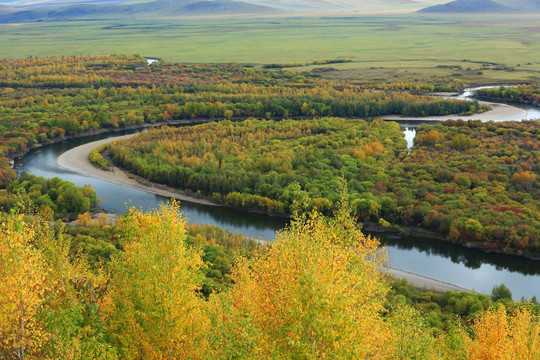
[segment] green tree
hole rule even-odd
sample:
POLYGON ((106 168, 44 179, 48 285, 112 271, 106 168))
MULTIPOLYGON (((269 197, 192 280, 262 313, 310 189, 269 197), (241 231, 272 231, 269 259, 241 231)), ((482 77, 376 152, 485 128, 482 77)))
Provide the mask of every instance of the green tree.
POLYGON ((512 298, 512 294, 510 290, 505 284, 501 284, 493 287, 491 297, 493 302, 500 300, 504 300, 506 299, 511 300, 512 298))

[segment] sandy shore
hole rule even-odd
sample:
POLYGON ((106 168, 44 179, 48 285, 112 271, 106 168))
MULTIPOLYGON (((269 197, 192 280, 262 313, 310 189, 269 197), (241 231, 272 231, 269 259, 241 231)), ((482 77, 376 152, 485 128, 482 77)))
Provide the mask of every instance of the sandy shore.
POLYGON ((438 292, 444 292, 448 291, 457 292, 467 292, 472 290, 467 289, 448 283, 444 282, 431 278, 412 273, 397 269, 391 268, 385 268, 385 271, 394 278, 399 279, 406 279, 413 286, 420 289, 437 291, 438 292))
POLYGON ((490 106, 491 110, 478 114, 467 116, 454 115, 438 116, 431 116, 419 118, 417 117, 405 117, 397 115, 388 116, 384 116, 383 119, 388 120, 406 120, 427 121, 431 120, 434 121, 455 120, 460 119, 464 120, 499 121, 503 121, 522 120, 526 119, 528 114, 526 110, 505 104, 486 102, 479 101, 480 104, 490 106))
POLYGON ((67 151, 58 157, 57 162, 60 167, 79 173, 120 185, 155 194, 180 200, 215 206, 223 206, 220 204, 207 199, 197 198, 185 192, 162 185, 149 182, 140 182, 132 175, 119 168, 113 166, 110 171, 105 171, 93 166, 88 159, 89 153, 95 148, 101 145, 109 143, 116 140, 129 138, 135 134, 121 136, 105 139, 89 143, 79 146, 67 151))
MULTIPOLYGON (((157 184, 147 182, 143 183, 138 181, 133 177, 121 169, 113 166, 112 171, 104 171, 93 166, 88 159, 89 152, 99 146, 120 139, 131 137, 132 135, 126 135, 97 141, 82 145, 69 150, 58 157, 57 161, 58 165, 66 169, 110 182, 148 192, 168 197, 209 205, 221 206, 219 204, 205 199, 195 198, 181 191, 157 184)), ((392 276, 399 279, 407 279, 410 284, 418 288, 444 292, 445 291, 470 291, 466 289, 430 278, 400 270, 391 268, 384 269, 392 276)))

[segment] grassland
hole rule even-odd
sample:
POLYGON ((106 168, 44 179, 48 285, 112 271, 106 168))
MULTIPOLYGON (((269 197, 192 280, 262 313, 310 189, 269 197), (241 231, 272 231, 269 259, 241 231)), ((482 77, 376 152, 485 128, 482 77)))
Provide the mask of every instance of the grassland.
MULTIPOLYGON (((30 56, 73 55, 129 53, 163 58, 167 62, 233 62, 263 64, 272 63, 305 62, 316 59, 346 57, 352 59, 353 63, 324 65, 341 71, 323 73, 329 77, 378 80, 395 78, 404 81, 416 78, 445 77, 457 77, 469 82, 488 83, 498 81, 532 81, 540 78, 540 21, 533 15, 505 15, 445 17, 441 15, 398 15, 381 17, 236 19, 207 19, 203 20, 183 19, 159 20, 51 22, 15 24, 0 24, 0 56, 4 58, 22 58, 30 56), (496 64, 485 68, 484 63, 496 64)), ((311 71, 314 66, 298 69, 311 71)))

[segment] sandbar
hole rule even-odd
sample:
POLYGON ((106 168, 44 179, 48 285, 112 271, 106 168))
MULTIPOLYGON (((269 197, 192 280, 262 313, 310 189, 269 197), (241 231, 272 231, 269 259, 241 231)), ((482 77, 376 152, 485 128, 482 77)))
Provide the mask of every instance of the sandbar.
POLYGON ((428 121, 435 121, 456 120, 460 119, 465 120, 470 120, 493 121, 497 122, 504 121, 518 121, 527 119, 528 113, 526 110, 513 106, 504 104, 480 101, 479 104, 491 107, 491 109, 482 113, 464 116, 460 115, 429 116, 425 117, 410 117, 397 115, 385 116, 381 117, 385 120, 405 120, 428 121))
POLYGON ((122 136, 114 137, 92 142, 76 147, 65 152, 58 157, 57 162, 60 167, 78 173, 135 189, 183 201, 215 206, 224 206, 208 199, 200 198, 193 196, 186 192, 163 185, 147 181, 141 182, 133 175, 115 166, 111 167, 110 171, 106 171, 93 166, 88 157, 90 152, 98 146, 122 139, 126 139, 136 134, 132 134, 122 136))

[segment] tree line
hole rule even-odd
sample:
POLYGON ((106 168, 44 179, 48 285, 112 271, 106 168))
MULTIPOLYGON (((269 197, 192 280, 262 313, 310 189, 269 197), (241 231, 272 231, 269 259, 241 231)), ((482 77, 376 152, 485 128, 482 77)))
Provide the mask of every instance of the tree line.
POLYGON ((481 89, 476 90, 475 94, 477 97, 494 100, 516 102, 536 106, 540 106, 540 83, 537 82, 532 84, 513 86, 505 86, 481 89))
MULTIPOLYGON (((311 74, 258 69, 251 66, 235 64, 167 64, 149 67, 145 65, 145 59, 137 56, 116 55, 112 56, 85 56, 0 60, 0 156, 11 156, 22 153, 35 146, 79 134, 90 133, 99 129, 114 129, 150 123, 197 118, 212 119, 257 117, 262 118, 310 118, 318 116, 371 117, 394 114, 401 114, 409 116, 440 115, 455 113, 470 113, 483 110, 476 102, 445 100, 428 96, 410 94, 401 90, 419 86, 419 84, 378 84, 356 85, 321 80, 311 74)), ((422 89, 431 88, 420 84, 422 89)))

